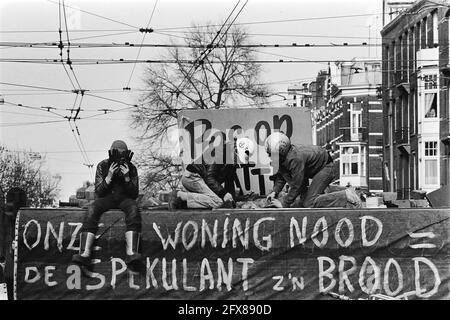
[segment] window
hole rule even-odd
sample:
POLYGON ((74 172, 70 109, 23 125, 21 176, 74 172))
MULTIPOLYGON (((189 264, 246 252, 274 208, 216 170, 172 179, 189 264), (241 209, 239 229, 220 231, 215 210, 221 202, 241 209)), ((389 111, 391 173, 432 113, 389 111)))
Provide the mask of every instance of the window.
POLYGON ((391 60, 392 58, 392 67, 390 71, 391 71, 391 83, 394 84, 396 83, 395 78, 397 58, 396 53, 397 49, 395 41, 392 44, 392 51, 393 49, 391 60))
POLYGON ((414 51, 416 51, 420 50, 421 46, 421 24, 420 21, 417 25, 416 30, 416 37, 415 41, 416 47, 415 45, 416 50, 414 51))
POLYGON ((423 49, 427 48, 427 31, 428 26, 427 22, 427 18, 425 17, 422 21, 421 39, 421 48, 423 49))
POLYGON ((438 183, 438 141, 425 141, 424 146, 425 177, 425 185, 437 185, 438 183))
POLYGON ((425 118, 436 118, 437 116, 437 94, 435 93, 426 93, 425 96, 425 109, 426 111, 425 118))
POLYGON ((425 156, 437 156, 437 141, 426 141, 425 144, 425 156))
POLYGON ((437 94, 438 82, 437 74, 427 74, 422 76, 422 84, 424 91, 424 106, 425 118, 438 118, 438 98, 437 94))
POLYGON ((438 18, 437 13, 435 10, 432 14, 433 28, 433 43, 434 45, 438 44, 439 39, 438 38, 438 18))
POLYGON ((353 175, 366 176, 366 146, 347 146, 342 148, 342 153, 340 157, 340 160, 342 164, 342 175, 347 175, 345 176, 353 175))
POLYGON ((404 48, 404 53, 403 70, 403 74, 406 81, 408 81, 409 77, 409 50, 410 50, 409 46, 411 45, 409 42, 409 37, 408 32, 405 33, 404 48))
POLYGON ((430 75, 426 75, 423 77, 424 83, 424 89, 427 90, 437 89, 437 74, 431 75, 433 74, 428 74, 430 75))
POLYGON ((362 131, 361 133, 360 129, 362 126, 362 107, 361 103, 352 103, 350 106, 350 118, 351 136, 351 140, 357 140, 361 139, 362 131))
POLYGON ((417 157, 415 152, 413 152, 412 155, 412 166, 413 164, 411 180, 410 184, 413 190, 415 190, 417 187, 417 182, 416 184, 417 176, 417 157))
POLYGON ((390 58, 391 60, 390 47, 388 46, 386 46, 386 60, 385 64, 387 67, 387 77, 386 75, 388 87, 390 87, 391 83, 391 78, 390 76, 391 72, 391 68, 390 58))
POLYGON ((417 120, 417 95, 415 91, 411 91, 411 95, 412 111, 411 109, 412 115, 412 122, 410 125, 411 134, 413 134, 416 132, 417 120))
POLYGON ((346 175, 358 175, 358 168, 359 148, 355 146, 353 147, 347 147, 343 148, 343 150, 344 154, 342 155, 343 169, 343 174, 346 175))
POLYGON ((365 158, 366 150, 365 152, 366 147, 365 146, 361 146, 360 164, 360 175, 362 176, 366 176, 365 158))
MULTIPOLYGON (((401 75, 403 71, 403 64, 404 60, 403 59, 404 49, 403 45, 404 37, 400 36, 398 42, 398 46, 399 46, 397 54, 398 54, 397 69, 398 74, 401 75)), ((397 78, 396 81, 397 81, 401 80, 397 78)))

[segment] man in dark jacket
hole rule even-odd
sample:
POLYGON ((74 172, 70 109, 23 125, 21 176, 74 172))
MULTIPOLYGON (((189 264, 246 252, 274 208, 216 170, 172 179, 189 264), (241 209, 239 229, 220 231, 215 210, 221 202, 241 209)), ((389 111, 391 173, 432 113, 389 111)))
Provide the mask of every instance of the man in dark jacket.
POLYGON ((290 207, 299 195, 303 195, 303 206, 309 208, 313 207, 317 208, 330 207, 361 207, 361 201, 355 191, 351 188, 341 191, 330 193, 323 193, 329 184, 336 178, 333 159, 329 152, 323 148, 316 146, 292 145, 288 137, 284 133, 278 132, 271 135, 266 139, 265 144, 266 151, 270 156, 278 161, 278 170, 275 176, 274 188, 267 198, 270 200, 277 197, 287 182, 289 186, 289 190, 287 195, 282 202, 282 207, 290 207), (308 188, 309 179, 312 179, 311 183, 308 188))
POLYGON ((80 253, 73 256, 72 261, 78 264, 86 266, 90 265, 91 248, 95 239, 95 235, 98 229, 98 225, 101 215, 109 209, 119 208, 125 212, 126 232, 125 234, 126 242, 127 265, 131 265, 139 261, 141 257, 138 251, 141 229, 141 217, 136 201, 139 192, 138 181, 138 175, 136 167, 131 163, 132 153, 124 142, 120 140, 115 140, 109 151, 109 158, 100 162, 97 167, 95 181, 95 192, 98 198, 88 207, 88 212, 84 220, 80 236, 80 253))
POLYGON ((247 138, 238 138, 234 144, 234 163, 230 164, 190 164, 186 167, 181 180, 182 184, 186 191, 173 191, 169 201, 169 209, 172 210, 186 208, 200 208, 207 209, 223 207, 231 207, 235 206, 235 181, 238 181, 236 171, 239 166, 238 159, 240 163, 248 163, 249 158, 253 152, 254 148, 252 141, 247 138))

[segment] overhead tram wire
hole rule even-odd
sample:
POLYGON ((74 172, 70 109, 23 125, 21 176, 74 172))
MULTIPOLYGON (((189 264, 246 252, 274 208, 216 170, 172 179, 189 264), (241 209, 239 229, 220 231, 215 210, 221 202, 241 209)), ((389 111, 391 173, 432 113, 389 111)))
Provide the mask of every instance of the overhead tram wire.
POLYGON ((44 90, 53 91, 63 92, 67 93, 71 93, 73 92, 72 90, 56 88, 45 87, 33 85, 29 85, 21 84, 6 82, 0 82, 0 84, 6 85, 8 86, 12 86, 28 88, 44 90))
MULTIPOLYGON (((224 27, 238 6, 241 0, 238 0, 238 1, 224 22, 220 27, 220 28, 216 33, 216 34, 209 45, 210 46, 212 46, 224 27)), ((177 95, 181 92, 180 87, 182 87, 186 79, 190 80, 191 72, 196 70, 196 66, 193 64, 181 83, 177 86, 175 92, 176 90, 177 95)), ((201 52, 203 53, 200 53, 199 57, 196 58, 196 63, 201 60, 202 56, 207 52, 207 47, 206 49, 201 52)))
MULTIPOLYGON (((152 20, 154 14, 158 1, 159 0, 156 0, 154 6, 147 24, 146 29, 149 29, 150 24, 152 20)), ((141 46, 140 46, 136 57, 136 61, 137 61, 140 55, 142 48, 142 44, 144 43, 147 32, 144 32, 144 33, 142 37, 141 46)), ((131 73, 128 80, 127 84, 124 89, 124 90, 129 89, 129 86, 136 66, 136 62, 133 66, 131 73)))
MULTIPOLYGON (((82 103, 85 90, 83 90, 73 68, 71 59, 70 58, 70 41, 68 28, 67 23, 66 10, 66 6, 64 0, 62 0, 63 8, 64 20, 65 28, 67 39, 67 62, 75 80, 78 86, 79 90, 73 89, 76 94, 74 105, 75 106, 79 94, 81 94, 80 102, 73 118, 72 119, 73 110, 71 110, 71 115, 68 119, 68 123, 73 134, 78 147, 84 159, 84 165, 88 167, 88 170, 92 180, 93 178, 92 165, 90 161, 83 143, 76 121, 81 109, 81 105, 82 103), (78 135, 75 135, 75 132, 71 124, 71 120, 73 121, 78 135)), ((61 28, 61 21, 60 23, 60 30, 61 28)))
MULTIPOLYGON (((324 43, 302 43, 292 42, 287 44, 279 43, 253 43, 236 45, 228 44, 218 44, 214 47, 219 49, 228 48, 326 48, 331 47, 335 48, 362 47, 381 47, 384 45, 377 43, 370 43, 366 42, 356 43, 350 43, 346 42, 338 43, 334 42, 324 43)), ((175 48, 198 49, 204 49, 203 54, 211 50, 212 44, 199 45, 181 44, 148 43, 137 44, 128 42, 120 43, 113 42, 111 43, 71 43, 71 49, 87 49, 110 48, 133 48, 137 47, 158 48, 175 48)), ((0 42, 0 46, 31 48, 51 48, 60 46, 57 43, 53 42, 29 43, 21 42, 0 42)), ((411 43, 408 47, 414 47, 411 43)))
POLYGON ((29 125, 35 125, 44 124, 61 123, 67 121, 65 120, 48 120, 50 121, 32 122, 14 123, 0 123, 0 127, 4 128, 9 127, 13 127, 29 125))
MULTIPOLYGON (((296 60, 286 60, 282 59, 274 60, 263 59, 257 60, 238 60, 230 61, 230 63, 235 63, 239 64, 244 63, 269 64, 282 63, 286 64, 291 63, 339 63, 343 62, 360 63, 382 63, 390 60, 379 59, 375 58, 364 58, 356 60, 352 59, 310 59, 300 60, 297 56, 296 60)), ((125 59, 77 59, 72 62, 78 65, 116 65, 133 63, 137 62, 133 59, 131 60, 125 59)), ((160 60, 138 60, 137 63, 156 64, 166 64, 171 63, 176 64, 180 63, 187 64, 196 64, 196 60, 185 60, 164 59, 160 60)), ((9 60, 5 61, 0 58, 0 62, 22 63, 43 64, 54 64, 59 63, 50 59, 20 60, 9 60)), ((417 62, 434 62, 438 63, 439 59, 416 59, 417 62)), ((215 64, 219 64, 222 62, 218 60, 213 60, 209 62, 215 64)))
POLYGON ((5 104, 7 104, 23 108, 29 109, 42 111, 43 112, 47 112, 58 116, 62 118, 65 116, 56 112, 55 112, 51 110, 56 108, 50 107, 40 107, 42 108, 34 107, 30 106, 19 103, 13 103, 8 101, 4 101, 5 104), (43 110, 46 109, 48 110, 43 110))
POLYGON ((49 119, 60 119, 60 117, 53 116, 49 115, 37 114, 28 113, 18 112, 6 111, 2 110, 1 109, 0 114, 14 114, 24 116, 41 117, 49 119))
MULTIPOLYGON (((46 107, 44 106, 38 107, 26 105, 19 103, 15 103, 7 101, 4 102, 5 104, 16 107, 20 107, 24 108, 43 112, 47 113, 48 112, 53 114, 61 118, 73 120, 74 116, 72 118, 73 112, 76 112, 77 108, 75 108, 77 101, 75 100, 71 109, 65 109, 54 107, 46 107), (71 111, 71 115, 70 116, 64 115, 61 114, 50 110, 60 110, 71 111)), ((97 112, 101 110, 108 110, 108 114, 109 113, 121 111, 127 109, 135 108, 135 105, 129 107, 120 109, 104 109, 90 110, 86 110, 82 109, 84 113, 85 112, 97 112)), ((77 116, 77 120, 80 119, 85 119, 77 116)))
POLYGON ((189 40, 190 38, 186 36, 182 36, 174 35, 164 32, 157 32, 153 31, 154 34, 158 34, 163 35, 170 37, 181 38, 179 39, 189 40))
MULTIPOLYGON (((101 15, 77 8, 66 5, 66 7, 82 12, 99 18, 107 20, 113 22, 130 27, 135 29, 139 29, 139 28, 130 24, 126 23, 113 19, 106 17, 101 15)), ((55 4, 59 4, 56 1, 48 0, 47 1, 55 4)))
POLYGON ((70 59, 70 45, 71 47, 68 29, 67 25, 66 8, 64 0, 62 0, 65 28, 67 39, 67 62, 66 62, 69 66, 69 67, 72 72, 74 78, 78 86, 80 91, 83 92, 82 88, 75 73, 73 69, 71 60, 70 59))
MULTIPOLYGON (((265 24, 280 23, 295 22, 302 21, 325 20, 331 19, 352 18, 360 17, 375 16, 381 16, 383 13, 372 13, 368 14, 342 15, 337 16, 317 17, 305 18, 289 19, 271 20, 263 21, 245 22, 235 23, 235 25, 246 25, 265 24)), ((184 29, 189 29, 201 27, 221 26, 219 25, 205 25, 201 26, 191 26, 173 27, 154 29, 154 31, 166 31, 184 29)))
MULTIPOLYGON (((133 27, 133 29, 83 29, 74 29, 69 31, 72 32, 81 33, 96 32, 124 32, 134 30, 137 28, 133 27)), ((55 31, 53 30, 0 30, 0 34, 3 33, 31 33, 52 33, 55 31)))
POLYGON ((69 119, 67 120, 70 122, 72 118, 73 112, 75 111, 75 107, 77 102, 78 97, 78 93, 75 97, 75 99, 72 107, 70 111, 70 116, 65 118, 69 119))
POLYGON ((61 17, 61 0, 59 0, 59 31, 58 29, 59 36, 59 40, 60 40, 59 44, 60 54, 59 52, 60 57, 60 61, 69 80, 74 90, 76 90, 76 89, 75 85, 70 76, 64 63, 63 56, 63 51, 64 45, 62 39, 62 33, 61 24, 62 26, 61 17))
POLYGON ((128 34, 135 33, 138 31, 128 31, 124 32, 120 32, 116 33, 108 34, 97 35, 84 37, 76 38, 72 38, 72 41, 78 40, 82 40, 95 38, 106 37, 112 36, 123 35, 128 34))
MULTIPOLYGON (((81 96, 81 97, 78 108, 76 109, 76 113, 74 117, 72 119, 69 116, 68 120, 69 126, 74 136, 75 140, 84 160, 84 165, 88 167, 88 170, 92 179, 93 179, 92 165, 85 148, 83 141, 82 141, 80 132, 76 122, 81 107, 83 96, 81 96), (73 128, 70 122, 71 120, 75 123, 74 124, 75 128, 73 128), (76 135, 75 133, 75 129, 76 129, 76 135)), ((74 108, 72 108, 71 112, 71 116, 72 114, 74 108)), ((75 106, 76 101, 73 105, 75 106)))
MULTIPOLYGON (((288 19, 273 20, 265 21, 243 22, 237 23, 234 25, 252 25, 259 24, 280 23, 300 21, 308 21, 328 19, 336 19, 351 18, 369 16, 381 16, 383 13, 371 13, 367 14, 341 15, 337 16, 317 17, 308 18, 288 19)), ((81 33, 86 32, 119 32, 124 31, 139 30, 139 27, 126 23, 84 10, 66 5, 66 7, 103 19, 123 25, 124 25, 129 27, 133 29, 96 29, 74 30, 69 30, 73 32, 81 33)), ((55 30, 0 30, 0 33, 53 33, 55 30)), ((180 26, 178 27, 169 27, 157 29, 154 29, 154 32, 165 31, 170 32, 178 30, 191 29, 195 27, 191 26, 180 26)), ((219 26, 221 25, 204 25, 202 26, 195 26, 198 27, 219 26)), ((47 1, 58 5, 59 3, 51 0, 47 0, 47 1)))
MULTIPOLYGON (((262 51, 253 49, 248 49, 251 51, 257 53, 274 56, 286 58, 299 60, 302 61, 309 62, 312 61, 307 59, 295 57, 283 55, 272 53, 262 51)), ((319 63, 317 64, 322 64, 327 65, 327 63, 319 63)), ((312 63, 314 63, 313 61, 312 63)))
MULTIPOLYGON (((180 89, 183 85, 187 78, 192 84, 191 77, 191 72, 196 71, 198 67, 200 62, 202 63, 212 51, 214 48, 215 42, 219 35, 221 34, 222 30, 226 25, 228 21, 231 17, 241 1, 242 0, 238 0, 238 1, 218 31, 217 31, 215 36, 211 42, 203 52, 198 56, 188 72, 185 76, 180 85, 176 86, 175 90, 177 99, 182 89, 180 89)), ((246 0, 245 4, 241 8, 240 10, 234 19, 230 24, 225 34, 229 29, 249 0, 246 0)), ((221 39, 224 37, 222 35, 221 39)))
MULTIPOLYGON (((338 39, 368 39, 368 36, 359 36, 341 35, 343 36, 335 35, 316 35, 294 34, 283 34, 261 33, 245 33, 249 36, 279 37, 302 38, 315 38, 338 39)), ((154 33, 160 33, 166 35, 171 35, 172 33, 185 34, 189 34, 189 31, 179 31, 175 30, 175 31, 168 30, 163 33, 160 31, 154 31, 154 33)), ((195 31, 198 33, 207 34, 207 31, 195 31)), ((383 38, 370 38, 373 40, 380 40, 383 38)), ((186 37, 178 36, 184 38, 186 37)))
POLYGON ((83 160, 83 165, 86 165, 88 168, 89 173, 91 177, 91 179, 93 178, 92 173, 89 167, 90 164, 85 154, 76 134, 75 135, 75 131, 70 122, 69 120, 68 122, 69 126, 74 138, 78 148, 82 156, 83 160))

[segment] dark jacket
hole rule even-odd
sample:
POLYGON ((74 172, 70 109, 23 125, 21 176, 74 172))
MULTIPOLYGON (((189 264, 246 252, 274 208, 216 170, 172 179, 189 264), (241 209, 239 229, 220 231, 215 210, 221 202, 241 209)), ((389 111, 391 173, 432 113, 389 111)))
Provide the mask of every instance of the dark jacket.
POLYGON ((108 159, 105 159, 97 165, 95 181, 95 192, 98 197, 104 197, 111 194, 122 194, 132 199, 137 199, 139 192, 138 175, 136 167, 131 163, 129 163, 129 170, 130 181, 126 183, 123 176, 116 174, 113 176, 112 180, 109 185, 106 183, 105 179, 109 171, 110 163, 108 159))
POLYGON ((206 175, 207 169, 207 165, 205 164, 190 164, 185 168, 190 172, 199 174, 203 179, 206 175))
POLYGON ((233 164, 191 164, 186 167, 188 171, 199 174, 203 179, 210 189, 222 199, 226 193, 230 193, 234 199, 235 195, 235 181, 239 181, 237 179, 236 170, 237 166, 233 164), (224 186, 221 185, 224 183, 224 186))
POLYGON ((319 146, 291 145, 287 155, 280 159, 280 166, 275 178, 274 187, 273 191, 277 194, 279 193, 287 182, 289 185, 289 191, 283 203, 283 207, 289 207, 307 184, 308 179, 312 178, 330 162, 330 156, 328 151, 319 146))

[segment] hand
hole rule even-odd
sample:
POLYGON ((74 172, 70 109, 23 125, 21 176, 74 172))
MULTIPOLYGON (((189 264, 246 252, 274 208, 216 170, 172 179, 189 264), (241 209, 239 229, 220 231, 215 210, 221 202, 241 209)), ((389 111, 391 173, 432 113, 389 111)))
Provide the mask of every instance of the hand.
POLYGON ((274 191, 272 192, 266 197, 267 201, 272 202, 275 198, 276 200, 276 194, 274 191))
POLYGON ((234 201, 234 200, 231 194, 230 193, 226 193, 223 198, 224 203, 226 201, 234 201))
POLYGON ((105 179, 105 180, 108 185, 111 181, 114 175, 118 168, 118 164, 114 162, 110 165, 108 172, 108 173, 105 179))
POLYGON ((282 201, 277 200, 279 199, 273 198, 271 201, 271 207, 279 208, 283 208, 283 206, 281 202, 282 201))
POLYGON ((109 168, 108 174, 107 176, 111 178, 113 177, 116 172, 118 168, 118 164, 114 162, 112 163, 111 164, 109 168))
POLYGON ((122 165, 121 164, 120 169, 121 171, 126 180, 127 180, 127 177, 129 180, 129 173, 130 171, 128 165, 126 163, 122 165))

